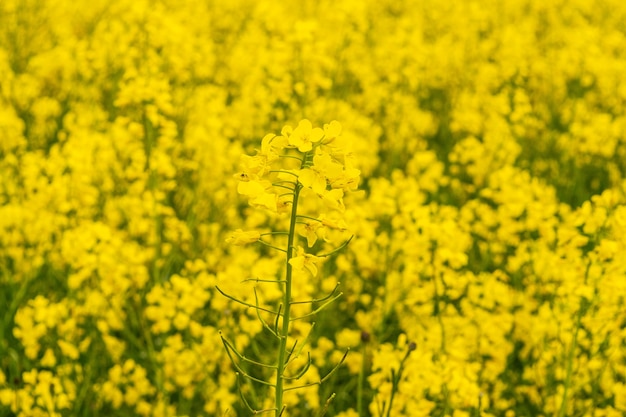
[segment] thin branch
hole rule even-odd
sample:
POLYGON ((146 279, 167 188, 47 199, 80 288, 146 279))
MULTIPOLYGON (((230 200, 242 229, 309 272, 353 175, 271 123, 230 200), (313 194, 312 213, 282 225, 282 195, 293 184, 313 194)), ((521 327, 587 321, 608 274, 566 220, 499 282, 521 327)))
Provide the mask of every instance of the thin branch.
POLYGON ((300 346, 298 350, 298 351, 294 357, 294 360, 299 356, 304 346, 306 346, 313 329, 315 325, 315 322, 313 322, 303 342, 300 346))
MULTIPOLYGON (((280 158, 286 158, 295 159, 299 161, 302 161, 302 158, 291 155, 279 155, 280 158)), ((293 149, 295 149, 294 147, 293 149)))
POLYGON ((319 302, 325 301, 327 300, 334 295, 340 284, 340 282, 338 282, 332 291, 328 295, 324 297, 319 299, 315 299, 304 301, 297 301, 291 302, 292 305, 297 304, 303 304, 319 302))
POLYGON ((320 219, 305 215, 297 215, 298 218, 304 218, 316 221, 321 223, 322 221, 320 219))
POLYGON ((350 238, 341 245, 332 251, 328 253, 324 254, 316 255, 318 257, 327 257, 332 255, 336 253, 342 249, 347 246, 354 237, 354 235, 353 234, 350 238))
POLYGON ((214 287, 224 296, 229 299, 247 307, 257 309, 273 314, 278 314, 278 313, 268 309, 250 304, 236 298, 224 292, 217 286, 214 287))
POLYGON ((237 357, 241 360, 250 364, 265 368, 276 369, 276 365, 270 365, 258 362, 250 359, 238 352, 238 350, 233 346, 231 342, 224 337, 219 333, 225 347, 231 351, 234 352, 237 357))
MULTIPOLYGON (((293 195, 293 189, 293 188, 283 185, 279 183, 273 183, 272 185, 275 187, 284 188, 289 190, 292 191, 291 193, 286 193, 293 195)), ((294 184, 292 182, 286 181, 282 181, 290 184, 294 184)), ((283 195, 285 195, 284 193, 283 195)))
POLYGON ((240 377, 239 379, 240 374, 238 372, 236 373, 237 377, 237 384, 239 393, 243 403, 253 415, 255 415, 274 411, 275 413, 276 409, 274 408, 270 409, 256 410, 252 408, 245 397, 241 388, 240 377))
POLYGON ((293 347, 290 350, 285 359, 285 364, 289 363, 291 356, 293 353, 298 343, 298 341, 297 339, 294 343, 293 347))
POLYGON ((280 283, 287 282, 284 280, 277 280, 253 278, 249 278, 242 281, 241 282, 243 283, 248 282, 267 283, 280 283))
POLYGON ((282 252, 287 252, 286 250, 272 245, 260 239, 259 238, 258 242, 264 244, 264 245, 282 252))
POLYGON ((241 387, 240 376, 239 372, 236 372, 237 382, 238 391, 243 403, 250 412, 255 413, 256 411, 250 405, 244 395, 241 387))
POLYGON ((339 298, 343 295, 343 292, 341 292, 311 312, 301 316, 293 318, 291 318, 291 321, 295 321, 298 320, 315 315, 316 314, 325 308, 325 307, 333 302, 339 298))
POLYGON ((336 395, 337 394, 333 393, 332 394, 327 400, 323 408, 318 416, 319 417, 323 417, 326 413, 327 412, 331 402, 333 401, 336 395))
MULTIPOLYGON (((283 173, 292 175, 297 178, 298 178, 298 175, 292 172, 285 170, 271 170, 268 172, 273 173, 283 173)), ((296 159, 300 160, 299 158, 296 159)))
POLYGON ((255 297, 256 309, 257 317, 262 324, 264 328, 265 328, 272 334, 277 338, 280 339, 278 335, 273 331, 261 316, 260 313, 258 298, 258 295, 255 287, 253 289, 255 297))
POLYGON ((284 379, 291 380, 299 380, 308 370, 309 369, 312 362, 311 360, 310 351, 308 354, 307 362, 299 372, 295 375, 290 377, 284 376, 283 377, 284 379))
POLYGON ((343 363, 347 357, 348 354, 350 350, 348 347, 342 358, 337 364, 325 377, 320 380, 320 383, 323 383, 329 379, 339 368, 343 363))
POLYGON ((297 186, 297 182, 289 180, 282 180, 280 181, 276 181, 271 184, 275 186, 280 185, 285 183, 293 185, 294 187, 297 186))
POLYGON ((322 384, 330 378, 338 369, 341 366, 345 360, 350 350, 349 348, 348 348, 339 363, 338 362, 335 366, 328 374, 318 381, 298 386, 286 388, 285 387, 284 391, 300 389, 300 388, 304 388, 322 384))
MULTIPOLYGON (((227 353, 230 359, 232 364, 236 369, 240 373, 251 380, 259 383, 265 385, 272 387, 275 387, 275 385, 265 381, 258 378, 253 377, 244 371, 241 367, 238 362, 233 359, 232 355, 227 343, 226 343, 224 338, 220 334, 220 338, 221 337, 227 353)), ((235 349, 234 351, 239 355, 239 354, 235 349)))
POLYGON ((279 318, 281 317, 282 305, 281 303, 279 306, 274 325, 275 329, 275 334, 279 335, 280 338, 284 336, 280 336, 279 334, 278 327, 279 318))

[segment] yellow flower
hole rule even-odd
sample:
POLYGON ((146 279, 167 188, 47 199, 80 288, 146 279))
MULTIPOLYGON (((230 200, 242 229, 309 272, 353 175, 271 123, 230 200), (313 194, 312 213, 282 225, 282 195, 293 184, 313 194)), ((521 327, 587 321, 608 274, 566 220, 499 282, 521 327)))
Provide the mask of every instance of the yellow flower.
POLYGON ((302 236, 307 238, 307 243, 309 248, 314 245, 318 238, 317 232, 323 226, 321 222, 311 220, 307 220, 300 228, 299 233, 302 236))
POLYGON ((313 189, 317 194, 321 194, 325 190, 328 183, 331 183, 343 175, 343 166, 337 162, 333 161, 330 154, 318 151, 313 159, 313 165, 309 168, 304 169, 299 171, 299 181, 305 186, 313 189))
POLYGON ((255 155, 257 156, 242 155, 240 164, 242 171, 236 174, 235 177, 241 181, 246 182, 253 180, 257 180, 264 176, 271 168, 269 157, 265 155, 255 155))
POLYGON ((288 145, 286 137, 282 136, 277 136, 273 134, 267 134, 262 140, 261 150, 259 155, 266 157, 269 162, 271 162, 279 158, 279 152, 285 148, 288 145))
POLYGON ((345 168, 340 174, 336 176, 329 179, 329 183, 332 188, 340 188, 347 191, 353 191, 357 189, 359 183, 360 177, 360 170, 353 168, 345 168))
POLYGON ((325 214, 323 214, 319 216, 320 223, 325 227, 332 229, 343 231, 347 230, 347 226, 344 219, 335 219, 327 217, 325 214))
POLYGON ((301 247, 298 247, 297 250, 298 255, 290 259, 289 262, 295 270, 302 271, 306 270, 316 277, 318 271, 317 264, 323 259, 313 255, 305 253, 301 247))
POLYGON ((328 191, 325 191, 318 196, 322 198, 324 203, 328 208, 342 212, 346 210, 343 201, 343 189, 333 189, 328 191))
POLYGON ((347 191, 356 189, 358 185, 360 177, 360 170, 353 168, 346 167, 332 159, 330 154, 318 150, 313 159, 313 165, 298 171, 298 181, 304 186, 310 188, 319 195, 323 195, 329 184, 331 188, 342 189, 347 191))
POLYGON ((231 234, 226 240, 227 243, 232 244, 239 246, 243 246, 249 244, 257 242, 261 236, 260 232, 256 231, 243 231, 242 229, 238 229, 231 233, 231 234))
POLYGON ((324 131, 319 128, 313 128, 311 122, 305 118, 304 120, 300 121, 297 127, 296 127, 288 138, 289 144, 296 147, 301 152, 307 152, 312 150, 313 143, 317 143, 320 142, 324 135, 324 131))
POLYGON ((337 121, 333 121, 328 124, 324 124, 324 143, 327 144, 332 143, 341 133, 342 128, 340 123, 337 121))
POLYGON ((298 181, 305 187, 310 188, 317 194, 322 194, 326 189, 326 179, 317 169, 306 168, 298 171, 298 181))
POLYGON ((245 181, 241 180, 238 185, 238 192, 249 197, 249 203, 254 206, 263 207, 275 212, 277 211, 277 198, 276 194, 265 191, 271 187, 271 183, 268 181, 263 181, 251 180, 245 181))

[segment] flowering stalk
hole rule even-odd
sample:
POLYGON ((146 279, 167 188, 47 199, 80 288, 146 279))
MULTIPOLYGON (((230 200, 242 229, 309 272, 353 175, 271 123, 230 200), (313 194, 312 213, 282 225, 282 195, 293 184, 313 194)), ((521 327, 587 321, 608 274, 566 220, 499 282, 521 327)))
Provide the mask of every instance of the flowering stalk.
MULTIPOLYGON (((278 307, 260 307, 256 287, 254 291, 255 304, 251 304, 230 295, 217 288, 219 292, 231 300, 256 310, 257 317, 265 330, 279 341, 274 364, 266 364, 252 360, 239 353, 231 342, 222 336, 223 344, 239 375, 251 381, 273 388, 275 393, 273 407, 260 410, 254 409, 241 393, 243 403, 255 414, 267 412, 272 413, 277 417, 284 415, 287 405, 284 399, 285 392, 321 384, 333 374, 346 356, 323 378, 296 386, 286 386, 286 380, 296 381, 304 376, 312 364, 310 358, 301 370, 287 372, 287 368, 300 353, 304 345, 288 347, 288 340, 291 333, 291 322, 311 317, 342 295, 337 292, 338 284, 332 292, 324 297, 301 301, 293 301, 292 290, 294 279, 306 279, 307 275, 317 276, 318 266, 322 261, 345 247, 352 237, 328 253, 313 255, 298 245, 298 238, 305 238, 309 249, 319 240, 330 242, 347 231, 343 216, 344 209, 343 193, 356 189, 361 171, 352 167, 350 154, 340 135, 341 128, 338 122, 332 122, 322 128, 313 128, 309 120, 302 120, 294 130, 288 126, 282 129, 282 136, 267 135, 262 139, 261 148, 255 156, 244 155, 242 159, 242 171, 235 176, 239 179, 238 192, 248 197, 251 206, 277 214, 278 218, 286 214, 289 220, 288 230, 265 233, 238 229, 227 238, 227 242, 237 245, 260 243, 284 253, 286 265, 284 279, 258 279, 244 280, 264 284, 276 284, 281 287, 282 296, 278 307), (250 375, 242 369, 241 363, 274 370, 276 374, 274 381, 267 381, 250 375), (309 313, 294 317, 292 307, 297 304, 311 304, 313 310, 309 313), (269 240, 286 235, 286 247, 282 247, 269 240), (274 326, 269 325, 262 317, 262 312, 272 314, 274 318, 274 326), (288 166, 277 169, 274 165, 278 162, 288 166), (305 192, 307 205, 300 204, 305 192), (295 160, 299 165, 290 167, 295 160)), ((326 401, 325 410, 334 396, 326 401)))
POLYGON ((388 407, 387 412, 387 417, 391 417, 391 414, 393 406, 393 402, 394 398, 397 393, 404 369, 405 364, 412 351, 416 350, 416 345, 414 342, 410 342, 407 348, 407 351, 400 363, 397 374, 393 368, 391 371, 391 377, 392 389, 391 393, 388 407))
POLYGON ((284 382, 284 372, 286 364, 287 346, 287 336, 289 333, 289 327, 291 316, 291 297, 293 273, 293 267, 290 261, 293 257, 294 247, 295 230, 297 217, 298 200, 301 188, 300 183, 297 183, 294 190, 286 255, 286 276, 284 286, 282 306, 284 306, 283 316, 282 331, 280 337, 280 343, 277 362, 277 370, 275 390, 276 415, 279 416, 282 412, 283 408, 284 382))

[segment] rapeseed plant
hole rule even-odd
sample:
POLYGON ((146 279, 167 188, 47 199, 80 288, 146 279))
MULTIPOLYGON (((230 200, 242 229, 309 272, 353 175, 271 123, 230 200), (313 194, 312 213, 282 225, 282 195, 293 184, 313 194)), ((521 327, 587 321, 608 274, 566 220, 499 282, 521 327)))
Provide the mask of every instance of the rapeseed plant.
POLYGON ((241 163, 242 171, 236 175, 239 193, 247 197, 250 205, 287 219, 286 229, 267 232, 235 230, 225 241, 237 245, 245 245, 259 242, 286 255, 283 278, 247 280, 260 285, 278 285, 282 293, 277 306, 267 307, 260 305, 256 287, 253 288, 255 304, 231 296, 216 287, 225 297, 255 310, 259 321, 277 344, 275 359, 270 363, 259 362, 242 355, 228 338, 222 337, 225 349, 241 377, 274 389, 274 400, 264 409, 254 409, 241 390, 242 401, 252 413, 272 413, 278 417, 289 413, 285 395, 287 391, 303 389, 324 383, 344 360, 345 355, 329 373, 322 377, 312 368, 311 354, 307 353, 308 359, 297 369, 295 365, 307 343, 309 334, 303 340, 292 337, 293 322, 312 317, 341 296, 337 291, 339 284, 326 296, 309 300, 297 300, 293 294, 293 287, 302 285, 309 275, 315 278, 324 259, 336 253, 350 242, 352 236, 331 252, 311 254, 298 244, 298 237, 305 238, 309 249, 320 239, 331 242, 348 230, 342 215, 345 210, 343 202, 344 192, 354 190, 358 186, 360 171, 352 166, 350 146, 341 135, 341 125, 336 121, 314 129, 310 120, 304 119, 294 128, 285 125, 280 136, 269 134, 264 137, 255 156, 243 155, 241 163), (248 367, 272 370, 275 383, 257 376, 257 370, 246 371, 248 367), (309 312, 297 315, 297 306, 310 305, 309 312), (270 319, 263 318, 269 312, 270 319), (307 373, 316 375, 310 379, 307 373))

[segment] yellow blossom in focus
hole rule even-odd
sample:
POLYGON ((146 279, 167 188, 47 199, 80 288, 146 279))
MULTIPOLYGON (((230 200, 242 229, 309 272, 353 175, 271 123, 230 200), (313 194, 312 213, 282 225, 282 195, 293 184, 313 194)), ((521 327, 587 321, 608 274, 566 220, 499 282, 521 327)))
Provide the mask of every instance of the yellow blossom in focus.
POLYGON ((341 212, 345 212, 345 208, 343 200, 344 192, 340 189, 330 189, 317 195, 321 198, 323 202, 329 209, 334 210, 341 212))
POLYGON ((311 151, 314 143, 320 142, 324 135, 324 131, 320 128, 313 128, 311 122, 306 119, 300 121, 298 125, 291 133, 288 137, 289 144, 296 147, 301 152, 306 152, 311 151))
POLYGON ((307 244, 309 248, 314 245, 318 238, 317 232, 323 227, 322 223, 314 220, 306 219, 303 223, 299 225, 298 232, 299 234, 307 239, 307 244))
POLYGON ((305 253, 303 248, 297 246, 297 253, 294 257, 289 260, 290 265, 297 271, 302 271, 306 270, 313 276, 317 276, 318 269, 317 265, 322 261, 322 258, 309 254, 305 253))

